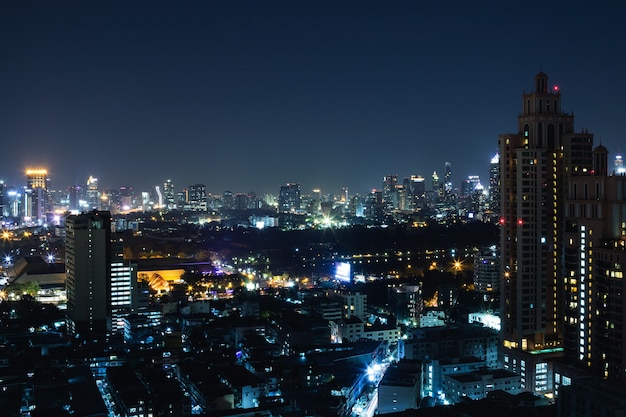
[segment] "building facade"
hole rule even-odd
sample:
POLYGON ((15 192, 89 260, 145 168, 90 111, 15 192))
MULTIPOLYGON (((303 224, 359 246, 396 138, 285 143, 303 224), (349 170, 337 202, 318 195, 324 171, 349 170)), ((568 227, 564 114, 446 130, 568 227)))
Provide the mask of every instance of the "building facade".
MULTIPOLYGON (((593 135, 587 132, 574 132, 574 115, 562 112, 560 89, 556 87, 548 89, 548 76, 540 71, 535 77, 535 87, 533 91, 523 94, 522 111, 518 117, 518 133, 499 135, 501 193, 501 238, 500 242, 502 282, 500 296, 504 357, 517 356, 519 352, 534 353, 532 362, 537 368, 545 365, 535 356, 543 351, 554 354, 555 350, 562 349, 563 292, 561 286, 563 271, 561 253, 565 223, 564 214, 568 181, 573 177, 590 174, 593 164, 592 157, 593 135), (517 350, 511 356, 507 350, 517 350)), ((532 378, 523 378, 524 388, 535 392, 536 384, 532 378)), ((540 382, 539 391, 550 388, 540 382)))
POLYGON ((594 150, 594 170, 590 175, 573 178, 568 185, 568 199, 564 248, 564 285, 565 291, 564 326, 564 338, 565 356, 571 362, 588 369, 597 376, 617 382, 625 383, 626 351, 626 333, 624 327, 624 318, 626 314, 624 271, 626 255, 626 175, 607 175, 608 151, 601 145, 594 150))
POLYGON ((109 316, 111 271, 110 267, 111 259, 111 217, 109 212, 94 211, 86 214, 68 216, 66 220, 66 270, 67 306, 67 322, 68 332, 72 335, 88 333, 103 334, 107 332, 107 320, 109 316))
POLYGON ((123 260, 123 243, 113 231, 110 211, 92 211, 92 212, 68 216, 66 220, 66 279, 67 301, 67 324, 69 333, 73 335, 90 334, 101 336, 117 332, 122 333, 124 329, 124 318, 137 309, 138 298, 137 264, 123 260))

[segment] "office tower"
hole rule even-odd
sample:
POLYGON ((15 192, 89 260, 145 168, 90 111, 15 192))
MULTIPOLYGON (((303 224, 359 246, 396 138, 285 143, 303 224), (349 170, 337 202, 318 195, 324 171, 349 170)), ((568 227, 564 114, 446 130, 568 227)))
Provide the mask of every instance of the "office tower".
POLYGON ((479 176, 467 176, 469 177, 465 180, 464 180, 461 186, 461 194, 463 197, 467 197, 472 195, 477 189, 481 184, 480 185, 480 180, 479 176))
POLYGON ((247 210, 248 208, 249 202, 249 198, 247 194, 243 193, 237 193, 234 197, 233 201, 233 205, 235 210, 247 210))
POLYGON ((622 174, 626 172, 626 168, 624 167, 623 158, 621 154, 622 153, 617 153, 614 160, 614 172, 617 174, 622 174))
POLYGON ((411 175, 410 180, 410 200, 410 208, 414 210, 422 208, 424 201, 426 197, 425 182, 425 178, 420 175, 411 175))
POLYGON ((492 158, 490 162, 489 177, 488 196, 489 194, 489 206, 488 208, 490 212, 492 217, 498 219, 500 215, 500 158, 499 153, 496 153, 492 158))
POLYGON ((137 309, 138 305, 138 293, 137 264, 129 261, 125 261, 123 257, 123 240, 118 236, 113 234, 110 242, 111 250, 111 260, 110 264, 111 276, 109 292, 110 292, 110 332, 117 333, 124 331, 124 318, 137 309))
POLYGON ((44 224, 46 220, 46 212, 48 211, 47 196, 48 183, 47 172, 45 169, 28 169, 26 172, 26 178, 27 182, 25 191, 25 195, 27 198, 25 208, 25 218, 35 224, 44 224))
POLYGON ((100 210, 100 193, 98 183, 98 179, 90 175, 88 179, 87 179, 85 195, 87 203, 88 210, 100 210))
POLYGON ((473 218, 475 214, 479 213, 483 206, 484 198, 483 194, 484 188, 480 182, 479 176, 468 176, 461 184, 461 201, 457 208, 464 210, 469 218, 473 218))
POLYGON ((403 193, 402 205, 403 209, 408 210, 412 210, 414 205, 413 202, 413 194, 412 183, 409 177, 405 177, 403 181, 402 187, 403 193))
POLYGON ((439 177, 436 171, 434 171, 431 177, 431 186, 433 191, 438 191, 440 187, 439 181, 439 177))
POLYGON ((445 166, 444 179, 443 187, 444 199, 449 200, 452 196, 453 191, 452 178, 451 163, 449 162, 445 162, 444 168, 445 166))
POLYGON ((382 194, 383 202, 387 207, 389 209, 397 208, 397 203, 396 205, 397 197, 396 193, 397 179, 397 175, 388 175, 383 178, 382 189, 382 194))
POLYGON ((82 190, 80 186, 70 186, 68 189, 68 210, 77 212, 80 208, 81 194, 82 190))
POLYGON ((524 389, 543 393, 550 389, 548 378, 548 361, 550 355, 562 355, 561 348, 563 310, 562 289, 563 271, 561 259, 561 252, 565 222, 564 215, 567 182, 573 177, 590 173, 592 166, 592 149, 593 135, 586 132, 574 133, 574 115, 561 111, 561 95, 558 88, 548 89, 548 76, 540 71, 535 77, 535 91, 523 94, 522 110, 518 117, 518 132, 499 135, 499 143, 502 215, 500 220, 501 234, 500 242, 501 258, 501 308, 504 367, 523 376, 524 389))
POLYGON ((321 213, 322 207, 322 197, 321 190, 319 189, 313 189, 311 195, 310 205, 309 208, 309 212, 313 214, 318 215, 321 213))
POLYGON ((164 182, 163 191, 165 203, 167 209, 171 210, 176 208, 176 196, 173 182, 169 179, 164 182))
POLYGON ((383 194, 381 190, 377 190, 373 189, 368 195, 367 194, 365 203, 364 212, 365 217, 376 222, 382 222, 385 216, 384 207, 383 194))
POLYGON ((8 212, 7 204, 6 195, 5 197, 6 187, 4 181, 0 180, 0 219, 3 219, 8 216, 9 210, 8 212))
POLYGON ((185 188, 177 193, 176 202, 177 207, 184 210, 189 209, 185 206, 187 206, 189 200, 188 199, 188 190, 189 189, 185 188))
POLYGON ((189 186, 188 190, 187 199, 187 206, 189 210, 196 211, 208 211, 208 206, 206 188, 205 184, 196 184, 189 186))
POLYGON ((23 189, 21 188, 10 186, 5 186, 5 200, 6 208, 5 208, 8 212, 8 216, 16 218, 23 216, 23 189))
POLYGON ((301 204, 301 195, 300 184, 296 183, 288 183, 285 185, 280 186, 279 193, 279 199, 278 204, 279 208, 279 212, 286 213, 292 213, 300 210, 301 204))
MULTIPOLYGON (((141 208, 145 211, 150 210, 154 204, 153 205, 152 199, 150 193, 146 191, 142 191, 141 194, 141 208)), ((160 200, 156 205, 160 207, 160 201, 162 201, 162 197, 160 194, 160 191, 157 185, 157 198, 161 197, 159 200, 160 200)))
POLYGON ((119 189, 119 194, 121 199, 120 204, 120 210, 125 211, 131 210, 133 207, 133 196, 132 187, 122 186, 119 189))
POLYGON ((111 272, 110 268, 111 260, 111 218, 109 212, 94 211, 86 214, 68 216, 66 220, 66 258, 67 320, 68 332, 73 335, 86 333, 105 334, 107 330, 107 319, 109 315, 111 272))
POLYGON ((96 336, 103 336, 108 333, 122 330, 123 318, 135 309, 137 285, 137 268, 135 264, 123 260, 123 243, 112 231, 111 216, 109 211, 92 211, 92 212, 68 216, 66 220, 66 258, 67 320, 68 332, 73 335, 90 334, 96 336))
POLYGON ((223 192, 222 197, 222 207, 225 209, 231 209, 235 208, 235 200, 234 195, 232 191, 227 190, 223 192))
POLYGON ((624 348, 626 340, 624 321, 626 314, 624 268, 626 264, 626 195, 626 175, 608 175, 608 151, 601 145, 594 150, 593 174, 572 178, 568 184, 568 197, 564 245, 564 284, 565 288, 564 339, 565 356, 572 362, 589 369, 598 376, 616 382, 626 383, 626 352, 624 348))
MULTIPOLYGON (((161 190, 159 185, 155 186, 156 200, 156 206, 160 209, 164 208, 166 207, 164 194, 161 190)), ((147 207, 144 201, 143 206, 143 207, 145 211, 147 207)), ((142 198, 143 200, 143 196, 144 192, 142 192, 142 198)))

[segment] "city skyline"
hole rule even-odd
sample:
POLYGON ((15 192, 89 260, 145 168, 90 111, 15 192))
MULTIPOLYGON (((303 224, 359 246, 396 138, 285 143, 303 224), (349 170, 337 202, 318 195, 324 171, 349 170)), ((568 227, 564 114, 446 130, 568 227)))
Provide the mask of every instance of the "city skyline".
POLYGON ((174 7, 166 2, 93 4, 76 2, 14 4, 1 6, 5 64, 0 70, 0 87, 4 93, 0 116, 4 161, 0 177, 9 184, 22 185, 26 167, 46 167, 55 189, 84 184, 90 175, 100 179, 103 190, 127 185, 138 191, 148 190, 170 178, 177 188, 203 182, 211 193, 238 192, 276 193, 281 184, 299 182, 304 193, 316 188, 332 194, 344 187, 359 194, 381 186, 384 175, 423 175, 427 181, 434 170, 441 176, 446 162, 450 162, 456 187, 470 175, 479 175, 485 186, 490 159, 497 150, 497 135, 509 130, 522 106, 520 91, 530 91, 532 76, 543 69, 566 95, 562 111, 577 114, 575 129, 595 132, 594 142, 608 147, 611 162, 621 148, 624 132, 621 101, 626 92, 622 77, 626 64, 623 55, 616 53, 626 6, 602 2, 592 9, 559 1, 548 5, 531 2, 518 5, 450 3, 439 4, 351 2, 302 4, 275 2, 185 3, 174 7))

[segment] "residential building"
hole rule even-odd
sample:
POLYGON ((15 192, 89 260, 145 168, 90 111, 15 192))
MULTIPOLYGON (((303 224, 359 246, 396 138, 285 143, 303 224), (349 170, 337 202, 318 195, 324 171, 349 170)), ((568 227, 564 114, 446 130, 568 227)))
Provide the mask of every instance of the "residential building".
POLYGON ((535 76, 535 89, 522 95, 522 110, 518 117, 518 132, 499 135, 501 210, 500 269, 502 280, 500 296, 503 348, 503 363, 522 376, 522 389, 544 393, 552 389, 545 381, 549 358, 562 351, 562 329, 563 303, 562 278, 564 274, 561 256, 564 234, 567 184, 573 177, 590 174, 592 167, 592 153, 593 135, 587 132, 574 132, 574 115, 562 111, 561 94, 558 87, 548 88, 548 75, 541 72, 535 76))

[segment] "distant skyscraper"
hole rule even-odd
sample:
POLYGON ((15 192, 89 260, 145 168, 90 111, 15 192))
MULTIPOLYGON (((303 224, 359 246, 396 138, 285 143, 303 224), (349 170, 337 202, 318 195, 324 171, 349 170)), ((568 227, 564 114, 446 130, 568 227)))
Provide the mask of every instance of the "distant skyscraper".
POLYGON ((344 203, 350 201, 349 198, 349 191, 348 187, 343 187, 342 190, 340 201, 344 203))
POLYGON ((382 188, 383 198, 383 203, 390 209, 397 208, 397 197, 396 193, 397 179, 397 175, 388 175, 383 178, 382 188))
POLYGON ((615 157, 614 164, 614 169, 616 174, 618 175, 622 175, 626 174, 626 168, 624 165, 623 157, 622 157, 621 153, 617 153, 615 157))
POLYGON ((248 209, 249 199, 247 194, 243 193, 237 193, 234 197, 233 201, 234 208, 237 210, 244 210, 248 209))
POLYGON ((46 213, 48 210, 47 193, 48 185, 47 170, 43 169, 30 169, 26 171, 26 176, 27 184, 25 189, 27 198, 26 211, 25 216, 29 218, 29 220, 36 224, 44 224, 46 221, 46 213))
POLYGON ((80 206, 81 194, 82 190, 80 186, 70 186, 68 189, 68 207, 70 211, 80 211, 80 206))
POLYGON ((189 186, 188 190, 187 201, 187 206, 189 210, 196 211, 203 211, 203 212, 208 210, 208 203, 207 199, 206 186, 203 184, 196 184, 189 186))
POLYGON ((440 188, 439 177, 436 171, 434 171, 431 177, 432 181, 431 182, 432 190, 436 192, 438 192, 440 188))
POLYGON ((450 195, 451 196, 453 190, 452 177, 451 163, 449 162, 445 162, 444 185, 443 183, 444 195, 448 199, 450 195))
POLYGON ((133 208, 133 196, 132 187, 122 186, 119 189, 121 199, 120 204, 120 210, 127 211, 133 208))
POLYGON ((7 205, 6 194, 5 196, 6 191, 6 187, 4 181, 0 180, 0 219, 3 219, 9 215, 9 211, 7 205))
POLYGON ((494 218, 498 219, 500 216, 500 203, 501 205, 500 196, 500 157, 498 152, 492 158, 490 162, 489 177, 489 184, 488 188, 489 198, 489 210, 494 218))
POLYGON ((86 190, 86 194, 87 206, 89 210, 98 210, 101 208, 100 201, 100 193, 98 185, 98 179, 92 176, 87 179, 86 190))
POLYGON ((295 212, 301 209, 301 193, 300 184, 294 183, 288 183, 285 185, 280 186, 279 195, 279 212, 286 213, 295 212))
POLYGON ((548 90, 548 77, 541 72, 535 76, 535 90, 522 96, 522 112, 518 115, 518 133, 499 135, 502 215, 500 244, 502 281, 500 301, 502 322, 503 356, 505 367, 523 376, 524 389, 543 393, 549 390, 547 357, 561 349, 563 308, 563 280, 566 276, 563 271, 561 251, 565 224, 564 213, 567 184, 570 178, 590 173, 592 169, 592 149, 593 135, 586 132, 574 133, 574 115, 561 112, 561 95, 558 88, 548 90))
POLYGON ((463 181, 461 190, 461 194, 464 198, 465 197, 472 195, 476 190, 481 185, 479 176, 468 176, 466 180, 463 181))
POLYGON ((235 208, 235 200, 234 195, 232 191, 227 190, 223 192, 222 197, 222 205, 224 209, 231 209, 235 208))
POLYGON ((165 203, 167 209, 171 210, 176 208, 176 196, 173 182, 169 179, 164 182, 163 191, 165 203))
POLYGON ((177 206, 179 209, 188 210, 189 208, 187 207, 189 199, 188 200, 189 191, 186 187, 182 189, 184 190, 177 192, 176 202, 177 206))

